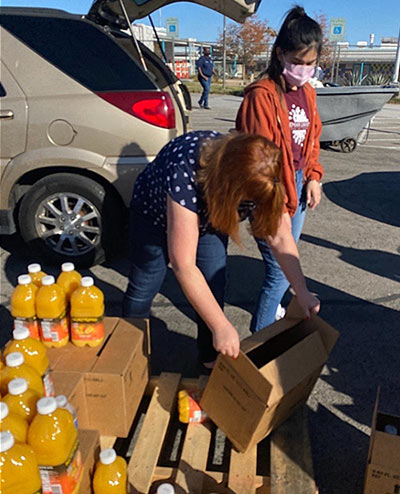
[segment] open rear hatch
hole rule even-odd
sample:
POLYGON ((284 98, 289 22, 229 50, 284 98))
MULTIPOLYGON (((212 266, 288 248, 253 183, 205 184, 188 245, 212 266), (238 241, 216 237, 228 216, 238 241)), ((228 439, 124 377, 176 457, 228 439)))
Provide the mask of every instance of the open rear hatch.
MULTIPOLYGON (((177 0, 95 0, 92 5, 88 13, 87 17, 95 21, 100 24, 121 29, 127 29, 128 27, 121 3, 122 2, 127 13, 131 23, 138 19, 144 18, 161 7, 175 2, 177 0)), ((237 22, 243 23, 247 17, 256 12, 262 0, 190 0, 194 3, 207 7, 224 15, 237 22)))

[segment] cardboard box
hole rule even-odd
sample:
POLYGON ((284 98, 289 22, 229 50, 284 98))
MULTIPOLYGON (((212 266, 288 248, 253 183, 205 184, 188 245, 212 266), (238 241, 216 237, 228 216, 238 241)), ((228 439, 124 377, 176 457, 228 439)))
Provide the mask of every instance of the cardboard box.
POLYGON ((51 375, 54 383, 55 395, 63 394, 74 407, 77 413, 78 427, 81 427, 81 424, 87 424, 88 422, 85 389, 83 375, 75 372, 56 371, 52 371, 51 375))
POLYGON ((83 476, 79 491, 80 494, 90 494, 92 491, 92 480, 96 462, 99 458, 100 449, 99 434, 97 431, 89 430, 79 430, 78 435, 80 450, 82 455, 83 467, 83 476))
POLYGON ((259 442, 288 417, 298 405, 307 399, 338 337, 338 332, 316 315, 312 315, 310 320, 303 320, 295 297, 288 308, 286 317, 254 334, 242 342, 239 356, 236 360, 220 354, 206 386, 200 405, 239 451, 243 452, 259 442))
POLYGON ((149 324, 147 320, 119 319, 121 318, 105 318, 105 336, 103 344, 97 347, 77 347, 68 342, 67 346, 57 349, 53 348, 48 351, 51 368, 58 372, 73 372, 83 375, 87 413, 87 419, 79 423, 80 428, 98 430, 101 435, 127 437, 134 417, 141 400, 149 378, 149 361, 150 349, 149 324))
POLYGON ((400 417, 383 413, 378 411, 379 395, 379 390, 375 406, 371 431, 371 436, 368 457, 364 494, 393 494, 400 493, 400 417), (397 435, 385 432, 385 427, 389 425, 394 426, 397 430, 397 435))

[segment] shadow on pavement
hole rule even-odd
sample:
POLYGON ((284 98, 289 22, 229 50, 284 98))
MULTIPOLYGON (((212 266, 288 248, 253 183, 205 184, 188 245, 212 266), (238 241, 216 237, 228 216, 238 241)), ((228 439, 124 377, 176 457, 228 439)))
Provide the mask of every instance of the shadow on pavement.
POLYGON ((336 204, 346 209, 362 216, 394 226, 400 226, 400 196, 399 192, 400 188, 400 171, 398 172, 377 172, 363 173, 352 178, 340 181, 332 181, 325 184, 323 188, 324 192, 329 199, 336 204))

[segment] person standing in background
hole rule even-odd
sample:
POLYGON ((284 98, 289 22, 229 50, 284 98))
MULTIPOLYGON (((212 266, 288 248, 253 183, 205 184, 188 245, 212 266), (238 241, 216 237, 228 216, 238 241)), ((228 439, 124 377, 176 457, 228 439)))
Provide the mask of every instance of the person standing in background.
POLYGON ((203 89, 203 91, 199 101, 198 102, 200 108, 210 109, 208 102, 208 98, 210 91, 212 75, 217 75, 216 70, 215 72, 214 64, 210 56, 210 47, 203 47, 203 56, 200 57, 196 63, 196 65, 198 72, 198 79, 203 89))
MULTIPOLYGON (((281 223, 291 230, 294 241, 298 242, 303 227, 307 205, 312 211, 317 207, 321 199, 321 180, 324 171, 319 161, 319 139, 322 127, 317 108, 315 91, 307 81, 314 75, 322 47, 322 33, 320 25, 306 14, 302 7, 296 5, 288 13, 276 38, 267 70, 261 74, 258 80, 246 88, 244 98, 236 118, 236 129, 244 133, 261 135, 271 140, 281 149, 283 158, 282 179, 286 192, 285 207, 281 223)), ((290 285, 273 252, 276 242, 274 238, 267 240, 255 238, 265 264, 265 277, 251 324, 251 331, 258 331, 283 316, 280 301, 290 285)))

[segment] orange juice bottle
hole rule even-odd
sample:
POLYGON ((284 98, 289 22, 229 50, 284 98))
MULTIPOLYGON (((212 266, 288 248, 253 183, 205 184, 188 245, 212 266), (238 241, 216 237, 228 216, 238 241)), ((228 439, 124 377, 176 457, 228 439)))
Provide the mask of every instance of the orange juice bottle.
POLYGON ((0 402, 0 431, 4 431, 9 430, 13 435, 16 442, 20 442, 25 443, 27 438, 28 424, 26 420, 19 415, 16 414, 9 411, 8 405, 4 402, 0 402))
POLYGON ((78 430, 78 422, 76 410, 74 406, 68 401, 66 396, 61 394, 55 397, 56 398, 57 406, 58 408, 62 408, 70 412, 73 417, 75 426, 78 430))
POLYGON ((38 290, 36 298, 37 315, 40 320, 40 333, 41 339, 45 346, 50 347, 60 347, 65 346, 68 342, 69 336, 67 310, 67 302, 65 292, 60 286, 56 284, 53 276, 45 276, 42 280, 42 287, 38 290))
POLYGON ((18 284, 14 290, 11 299, 11 313, 14 318, 14 329, 21 328, 27 328, 34 339, 39 339, 39 324, 36 317, 37 317, 35 305, 35 301, 36 293, 38 289, 36 285, 32 283, 31 277, 28 275, 20 275, 18 278, 18 284))
POLYGON ((8 384, 13 378, 22 378, 26 379, 29 388, 37 392, 40 396, 44 396, 44 386, 40 374, 32 367, 25 363, 24 355, 20 352, 11 352, 6 357, 6 364, 1 373, 1 392, 3 396, 6 393, 8 384))
POLYGON ((7 346, 4 354, 7 355, 12 352, 19 351, 24 354, 25 362, 36 370, 41 376, 43 381, 45 396, 54 396, 54 385, 49 370, 49 361, 46 348, 43 343, 30 337, 29 331, 25 328, 13 330, 13 341, 7 346))
POLYGON ((45 274, 41 269, 41 265, 37 263, 32 263, 27 266, 28 273, 31 277, 33 283, 39 288, 41 287, 41 281, 44 276, 46 276, 46 272, 45 274))
POLYGON ((104 449, 100 454, 100 458, 96 465, 96 467, 93 479, 93 490, 94 494, 127 494, 127 466, 125 461, 122 457, 118 456, 113 448, 104 449))
POLYGON ((42 484, 37 461, 34 452, 30 446, 16 442, 13 435, 10 431, 5 431, 0 433, 0 492, 3 494, 38 494, 42 492, 42 484))
POLYGON ((70 262, 67 262, 62 264, 61 268, 62 272, 60 274, 57 279, 57 284, 62 287, 67 296, 67 300, 69 300, 74 290, 80 286, 81 279, 82 277, 80 273, 75 270, 74 264, 70 262))
POLYGON ((94 282, 92 277, 83 277, 81 281, 81 286, 74 291, 71 297, 71 307, 70 311, 71 319, 71 339, 72 343, 78 346, 88 345, 93 347, 99 345, 103 341, 104 335, 104 325, 103 321, 104 309, 104 296, 102 292, 98 287, 94 286, 94 282))
POLYGON ((37 404, 37 413, 29 427, 28 436, 28 443, 36 454, 42 479, 43 494, 51 494, 56 492, 62 494, 78 494, 83 471, 83 465, 78 443, 78 432, 74 425, 72 415, 67 410, 57 407, 56 398, 41 398, 37 404))
POLYGON ((185 423, 199 423, 204 422, 207 418, 207 414, 200 407, 199 403, 201 396, 200 392, 196 390, 181 390, 178 394, 178 401, 179 421, 185 423))
POLYGON ((8 393, 3 398, 4 403, 6 403, 10 411, 24 419, 30 424, 36 414, 36 406, 37 402, 41 397, 37 392, 29 388, 26 380, 22 378, 15 378, 8 383, 8 393))

